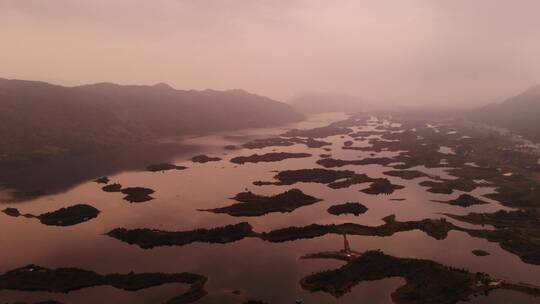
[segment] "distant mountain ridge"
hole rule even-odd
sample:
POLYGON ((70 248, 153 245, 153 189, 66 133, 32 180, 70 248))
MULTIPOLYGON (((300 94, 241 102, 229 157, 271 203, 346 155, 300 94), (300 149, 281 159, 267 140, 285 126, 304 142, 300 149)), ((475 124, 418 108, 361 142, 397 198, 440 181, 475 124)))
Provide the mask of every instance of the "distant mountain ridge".
POLYGON ((508 99, 501 103, 491 104, 471 112, 470 118, 489 124, 509 129, 517 133, 536 139, 540 139, 540 85, 536 85, 528 89, 522 93, 514 97, 508 99))
POLYGON ((170 136, 207 133, 218 131, 277 125, 301 120, 302 116, 285 104, 266 97, 248 93, 241 90, 218 91, 212 90, 177 90, 163 83, 151 86, 141 85, 120 85, 109 83, 101 83, 71 87, 67 87, 36 81, 0 79, 0 150, 0 161, 24 160, 30 158, 42 158, 69 153, 81 153, 170 136))

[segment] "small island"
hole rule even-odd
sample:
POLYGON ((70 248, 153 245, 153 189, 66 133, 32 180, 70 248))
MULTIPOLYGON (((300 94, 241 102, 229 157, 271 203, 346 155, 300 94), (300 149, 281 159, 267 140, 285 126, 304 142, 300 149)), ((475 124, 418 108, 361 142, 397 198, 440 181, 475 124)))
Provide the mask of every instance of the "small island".
POLYGON ((161 246, 183 246, 194 242, 215 243, 228 243, 237 241, 247 237, 257 235, 253 232, 251 224, 243 221, 242 223, 209 229, 199 229, 188 231, 167 231, 152 229, 134 229, 130 230, 123 228, 117 228, 110 231, 106 234, 111 237, 120 240, 129 244, 134 244, 144 249, 148 249, 161 246))
POLYGON ((103 187, 102 186, 102 190, 106 192, 120 192, 122 188, 122 185, 118 183, 115 183, 107 185, 103 187))
POLYGON ((297 158, 305 158, 313 156, 307 153, 300 153, 278 152, 271 152, 273 153, 268 153, 260 155, 256 154, 253 154, 249 156, 241 156, 235 157, 230 160, 232 163, 239 164, 251 163, 268 162, 276 162, 281 161, 286 159, 297 158))
POLYGON ((257 186, 270 185, 291 185, 299 182, 310 183, 319 183, 324 184, 333 189, 346 188, 355 185, 377 181, 379 179, 372 178, 362 173, 355 173, 354 171, 346 170, 334 170, 319 168, 309 169, 287 170, 279 172, 274 178, 278 180, 277 182, 263 181, 256 181, 252 183, 257 186))
POLYGON ((248 191, 237 194, 233 199, 239 202, 228 206, 219 208, 202 210, 199 211, 207 211, 215 213, 224 213, 233 216, 259 216, 274 212, 279 212, 284 213, 291 212, 300 207, 313 204, 322 200, 312 196, 304 194, 300 189, 292 189, 285 192, 272 196, 268 196, 258 195, 248 191))
POLYGON ((391 194, 396 190, 402 189, 405 187, 401 185, 392 184, 388 179, 378 179, 372 183, 371 184, 368 188, 361 190, 363 192, 367 194, 377 195, 380 194, 384 194, 386 195, 391 194))
POLYGON ((472 250, 472 255, 473 253, 476 257, 477 256, 481 257, 490 255, 490 253, 486 251, 478 249, 474 250, 472 250))
POLYGON ((347 187, 354 184, 369 182, 375 181, 373 179, 364 174, 359 174, 349 170, 334 170, 319 168, 314 168, 312 169, 308 169, 288 170, 279 172, 279 173, 273 177, 278 180, 277 185, 291 185, 299 182, 328 184, 329 187, 336 188, 347 187))
POLYGON ((440 179, 436 181, 430 180, 422 181, 419 185, 426 187, 428 187, 427 191, 429 192, 441 194, 452 194, 454 190, 466 192, 470 192, 476 189, 479 185, 473 180, 458 178, 459 179, 452 180, 440 179))
POLYGON ((324 158, 317 161, 317 165, 318 164, 326 168, 330 168, 341 167, 349 165, 371 165, 369 164, 387 165, 396 162, 394 159, 383 157, 379 158, 366 158, 358 160, 345 160, 329 158, 324 158))
POLYGON ((239 148, 235 145, 227 145, 223 147, 225 150, 231 150, 229 151, 236 150, 239 148))
POLYGON ((77 290, 99 286, 109 286, 128 291, 135 291, 166 284, 181 283, 190 285, 190 288, 184 293, 166 301, 167 304, 191 303, 204 297, 207 293, 205 289, 207 278, 201 275, 186 272, 178 273, 140 273, 116 274, 118 273, 103 275, 92 271, 76 268, 61 268, 51 269, 31 264, 26 266, 11 270, 1 275, 0 276, 0 290, 41 291, 60 293, 66 293, 77 290))
POLYGON ((309 148, 320 148, 326 146, 332 145, 332 143, 319 140, 309 137, 304 139, 304 138, 293 137, 289 138, 279 137, 272 137, 270 138, 256 139, 246 143, 241 146, 248 149, 260 149, 268 147, 279 147, 292 146, 296 144, 302 144, 309 148))
POLYGON ((94 182, 100 184, 106 184, 110 182, 108 181, 110 181, 108 177, 101 177, 96 179, 95 178, 94 182))
POLYGON ((220 161, 222 159, 218 157, 210 157, 206 155, 197 155, 191 158, 192 163, 193 162, 198 163, 203 163, 220 161))
POLYGON ((97 217, 100 212, 99 210, 89 205, 83 204, 77 204, 75 205, 59 209, 55 211, 44 213, 40 215, 25 214, 21 214, 19 210, 15 208, 7 208, 2 211, 9 216, 16 217, 22 216, 28 218, 37 218, 42 224, 52 226, 71 226, 85 222, 97 217))
POLYGON ((296 144, 296 142, 286 138, 278 137, 271 137, 273 138, 255 139, 242 145, 243 148, 252 149, 260 149, 268 147, 276 147, 291 146, 295 144, 296 144))
POLYGON ((308 137, 307 139, 302 141, 302 143, 306 145, 309 148, 321 148, 325 146, 329 146, 333 144, 330 142, 323 141, 314 139, 315 138, 308 137))
POLYGON ((348 202, 346 203, 334 205, 328 208, 327 211, 329 213, 335 215, 349 214, 353 214, 357 216, 366 212, 367 212, 368 208, 361 204, 357 202, 348 202))
POLYGON ((142 187, 130 187, 126 188, 121 188, 120 192, 126 195, 123 199, 131 203, 136 203, 145 202, 153 199, 153 197, 149 196, 155 192, 155 191, 151 189, 142 187))
POLYGON ((368 226, 352 223, 320 225, 321 224, 313 224, 302 227, 291 227, 274 230, 268 232, 260 233, 259 237, 264 240, 272 242, 283 242, 304 239, 314 238, 329 234, 336 234, 341 235, 345 234, 354 235, 377 236, 390 236, 398 232, 416 230, 420 230, 432 237, 439 240, 445 239, 451 230, 463 231, 464 229, 456 226, 442 218, 440 219, 425 219, 417 221, 411 221, 401 222, 396 220, 395 215, 390 215, 382 219, 385 223, 379 226, 368 226))
POLYGON ((370 281, 393 277, 399 277, 404 278, 406 283, 391 294, 392 299, 395 303, 402 304, 420 303, 424 304, 454 304, 467 301, 474 295, 483 294, 496 289, 503 289, 514 290, 536 296, 540 296, 540 287, 521 283, 511 283, 494 279, 484 273, 472 273, 465 270, 447 266, 430 260, 394 257, 377 250, 373 251, 367 251, 361 254, 345 249, 349 254, 343 252, 312 254, 303 257, 308 259, 322 258, 326 259, 331 258, 348 261, 345 265, 335 270, 328 270, 312 274, 302 279, 300 283, 303 289, 313 292, 320 291, 326 292, 338 298, 349 292, 354 286, 363 281, 370 281))
POLYGON ((462 194, 458 198, 451 200, 447 201, 433 200, 430 201, 440 203, 446 204, 463 207, 469 207, 475 205, 488 204, 490 203, 481 200, 475 197, 468 194, 462 194))
POLYGON ((160 163, 158 164, 154 164, 147 166, 146 170, 152 172, 161 172, 171 170, 184 170, 188 168, 184 166, 180 166, 168 163, 160 163))
POLYGON ((454 219, 476 225, 490 225, 496 228, 495 230, 486 230, 466 229, 465 231, 471 236, 485 239, 491 242, 498 242, 501 248, 518 256, 523 262, 536 265, 540 265, 540 220, 540 212, 536 210, 523 210, 507 211, 501 210, 494 213, 470 213, 466 215, 462 215, 444 214, 447 216, 454 219))

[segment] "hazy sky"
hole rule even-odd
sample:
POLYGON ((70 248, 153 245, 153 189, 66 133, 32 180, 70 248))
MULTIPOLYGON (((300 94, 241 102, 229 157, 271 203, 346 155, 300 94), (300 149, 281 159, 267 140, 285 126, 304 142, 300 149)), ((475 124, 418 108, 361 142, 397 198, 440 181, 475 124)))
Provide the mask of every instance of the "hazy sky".
POLYGON ((0 0, 0 77, 39 80, 68 85, 105 81, 126 84, 148 84, 166 82, 179 89, 219 89, 240 88, 282 100, 306 91, 342 92, 382 103, 395 102, 445 104, 468 104, 495 101, 517 93, 529 86, 540 82, 540 0, 311 0, 215 0, 139 0, 0 0))

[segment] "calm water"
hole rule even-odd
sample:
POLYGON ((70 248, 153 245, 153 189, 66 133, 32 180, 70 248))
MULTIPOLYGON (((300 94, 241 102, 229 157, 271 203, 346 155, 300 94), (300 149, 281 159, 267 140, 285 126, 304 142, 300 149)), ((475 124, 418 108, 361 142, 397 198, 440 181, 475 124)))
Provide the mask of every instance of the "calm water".
MULTIPOLYGON (((91 204, 103 212, 96 219, 72 227, 52 227, 39 224, 36 220, 10 217, 0 214, 1 235, 0 272, 32 263, 48 267, 78 267, 103 273, 150 272, 194 272, 208 276, 208 295, 197 303, 239 303, 248 299, 258 299, 274 303, 292 303, 299 297, 306 303, 391 303, 390 293, 404 283, 400 278, 360 283, 338 300, 325 293, 310 293, 301 289, 299 280, 312 272, 339 267, 343 262, 327 260, 299 260, 303 254, 342 249, 342 236, 331 235, 314 239, 274 244, 251 238, 228 244, 192 244, 181 247, 162 247, 145 250, 102 235, 114 228, 156 228, 166 230, 191 230, 197 228, 209 228, 247 221, 258 231, 317 223, 339 223, 350 222, 368 225, 382 225, 381 218, 393 213, 402 221, 441 217, 440 213, 493 212, 503 208, 497 202, 465 208, 430 202, 431 199, 445 200, 457 197, 460 191, 450 196, 431 194, 417 184, 424 179, 408 181, 382 175, 388 169, 378 165, 342 167, 376 177, 387 177, 394 183, 407 186, 391 195, 372 196, 358 191, 367 185, 358 185, 345 189, 333 190, 322 184, 297 184, 290 186, 253 186, 252 181, 271 180, 275 170, 314 168, 319 154, 330 153, 334 158, 351 159, 368 156, 369 152, 341 150, 342 143, 347 140, 336 136, 323 139, 333 143, 331 153, 320 149, 308 149, 303 145, 248 150, 226 151, 222 147, 227 144, 239 144, 255 137, 266 137, 284 132, 285 127, 244 131, 189 139, 184 143, 207 155, 223 157, 223 161, 198 164, 185 160, 193 155, 179 155, 175 164, 189 166, 188 170, 157 173, 141 171, 127 171, 108 176, 112 182, 118 182, 125 186, 141 186, 155 189, 154 200, 137 204, 130 204, 122 199, 123 194, 102 192, 101 186, 88 180, 63 193, 14 204, 3 204, 2 208, 10 206, 19 208, 21 212, 38 214, 78 203, 91 204), (231 197, 247 188, 259 194, 275 194, 291 188, 299 188, 305 193, 324 199, 321 203, 300 208, 291 213, 272 213, 264 216, 239 218, 195 210, 224 206, 232 203, 231 197), (237 165, 228 162, 234 156, 274 151, 309 152, 314 157, 302 159, 291 159, 280 162, 237 165), (368 212, 357 217, 352 215, 332 216, 325 211, 331 204, 357 200, 369 208, 368 212), (390 198, 404 198, 406 201, 391 201, 390 198), (233 290, 241 290, 240 296, 232 294, 233 290)), ((540 267, 523 263, 515 256, 500 249, 498 245, 457 232, 451 232, 446 240, 437 241, 418 230, 385 237, 348 236, 353 250, 382 249, 385 253, 397 256, 431 259, 448 265, 486 272, 497 278, 540 284, 540 267), (491 256, 476 257, 471 252, 474 248, 489 251, 491 256)), ((159 303, 185 291, 186 285, 171 284, 134 292, 123 291, 109 287, 95 287, 63 294, 31 292, 0 291, 0 301, 31 301, 54 299, 68 303, 159 303)), ((478 303, 510 303, 512 298, 519 303, 539 303, 540 300, 512 292, 496 291, 489 296, 474 299, 478 303)), ((312 128, 345 118, 343 114, 325 114, 311 117, 306 121, 288 127, 312 128)), ((443 169, 420 169, 426 172, 446 176, 443 169)), ((479 195, 488 193, 493 189, 481 188, 473 193, 479 195)), ((376 156, 392 156, 396 154, 381 152, 376 156)), ((148 163, 134 164, 143 169, 148 163)), ((368 144, 355 142, 355 147, 368 144)))

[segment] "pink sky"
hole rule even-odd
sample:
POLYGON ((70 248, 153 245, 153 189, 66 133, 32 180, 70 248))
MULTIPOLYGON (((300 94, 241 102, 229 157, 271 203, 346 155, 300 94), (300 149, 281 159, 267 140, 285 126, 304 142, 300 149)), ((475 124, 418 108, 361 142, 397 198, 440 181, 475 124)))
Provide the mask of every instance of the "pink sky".
POLYGON ((179 89, 219 89, 240 88, 284 101, 300 93, 308 91, 342 92, 380 103, 476 104, 502 100, 540 82, 540 1, 536 0, 411 0, 407 1, 359 0, 350 1, 304 0, 273 1, 251 0, 193 1, 171 0, 135 1, 117 0, 0 0, 0 77, 39 80, 68 85, 107 81, 124 84, 151 84, 164 81, 179 89))

